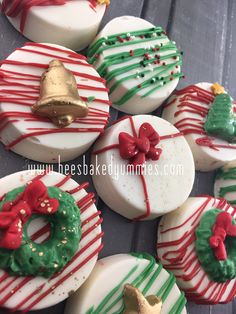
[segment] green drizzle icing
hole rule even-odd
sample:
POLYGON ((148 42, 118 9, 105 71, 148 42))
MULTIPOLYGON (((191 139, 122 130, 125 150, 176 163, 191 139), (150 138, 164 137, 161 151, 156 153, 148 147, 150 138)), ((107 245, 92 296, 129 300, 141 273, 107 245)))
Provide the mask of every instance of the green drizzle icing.
MULTIPOLYGON (((80 211, 75 202, 74 198, 69 194, 55 187, 48 187, 48 194, 50 198, 55 198, 59 200, 59 207, 57 212, 53 215, 43 216, 50 224, 50 236, 49 240, 41 244, 32 242, 27 233, 28 226, 32 220, 42 216, 40 215, 33 215, 24 227, 21 247, 15 250, 4 249, 0 248, 0 268, 8 271, 10 275, 26 276, 31 275, 42 276, 47 278, 59 271, 71 260, 78 248, 81 235, 81 230, 80 211)), ((15 189, 8 193, 0 204, 0 210, 4 203, 16 199, 16 197, 24 191, 24 187, 20 187, 15 189)))
POLYGON ((232 101, 230 96, 226 93, 223 93, 216 96, 214 101, 209 111, 205 125, 205 131, 210 135, 216 136, 229 142, 235 142, 236 138, 236 124, 232 101))
POLYGON ((149 96, 165 85, 176 79, 183 77, 183 74, 175 69, 182 65, 182 57, 174 42, 169 41, 164 44, 156 45, 151 45, 151 42, 158 39, 169 40, 160 26, 148 29, 131 32, 128 34, 130 39, 127 40, 127 33, 122 33, 98 39, 90 48, 88 53, 89 63, 95 64, 103 52, 113 48, 145 43, 150 41, 150 48, 137 48, 127 52, 127 51, 117 53, 113 53, 105 57, 102 63, 97 70, 100 75, 106 79, 107 83, 111 83, 110 90, 110 95, 124 82, 129 80, 142 78, 139 85, 139 80, 136 85, 127 92, 118 100, 114 102, 114 104, 120 106, 124 104, 137 94, 140 90, 144 90, 142 98, 149 96), (113 83, 113 79, 121 75, 124 76, 113 83), (145 75, 149 75, 153 73, 151 77, 144 81, 145 75), (117 65, 117 67, 112 70, 108 70, 108 68, 117 65), (173 62, 166 63, 163 61, 173 59, 173 62), (132 64, 127 65, 126 63, 132 60, 132 64), (158 62, 159 66, 153 66, 153 64, 157 64, 158 62), (164 52, 164 55, 159 55, 164 52), (136 73, 132 73, 136 70, 136 73))
MULTIPOLYGON (((236 180, 236 167, 234 167, 226 169, 224 167, 220 169, 219 169, 216 175, 216 181, 217 179, 230 180, 236 180)), ((222 198, 226 198, 228 202, 232 205, 236 205, 236 199, 234 200, 228 200, 226 196, 228 193, 232 192, 236 192, 236 184, 234 185, 230 185, 225 187, 221 187, 218 192, 218 196, 222 198)))
MULTIPOLYGON (((149 261, 149 262, 143 271, 139 273, 131 282, 130 277, 136 273, 139 265, 137 259, 137 264, 127 273, 117 286, 112 289, 110 293, 106 296, 104 298, 96 308, 92 307, 85 314, 105 314, 109 313, 116 314, 120 314, 124 311, 123 294, 123 288, 126 283, 129 283, 135 287, 139 288, 143 295, 147 295, 149 290, 158 278, 163 268, 162 264, 157 264, 154 258, 148 254, 142 254, 132 253, 131 255, 136 257, 138 259, 145 259, 149 261), (121 304, 120 309, 116 311, 112 309, 120 302, 121 304), (141 290, 140 287, 146 279, 147 281, 145 286, 141 290)), ((156 293, 157 296, 161 298, 163 302, 166 300, 176 282, 173 274, 169 272, 169 276, 167 280, 160 288, 156 293)), ((182 292, 180 296, 171 309, 168 314, 181 314, 186 302, 185 295, 182 292)))
POLYGON ((94 96, 91 96, 87 98, 88 103, 89 102, 91 102, 96 98, 94 96))
MULTIPOLYGON (((203 268, 210 278, 212 280, 216 282, 225 282, 232 279, 236 277, 236 238, 228 236, 225 241, 226 248, 228 257, 225 261, 221 261, 217 260, 214 254, 214 250, 210 247, 209 240, 212 235, 212 228, 215 223, 217 215, 222 211, 214 208, 205 213, 202 218, 199 226, 196 231, 196 240, 195 245, 198 257, 200 261, 203 268)), ((233 218, 232 223, 236 226, 236 222, 233 218)))

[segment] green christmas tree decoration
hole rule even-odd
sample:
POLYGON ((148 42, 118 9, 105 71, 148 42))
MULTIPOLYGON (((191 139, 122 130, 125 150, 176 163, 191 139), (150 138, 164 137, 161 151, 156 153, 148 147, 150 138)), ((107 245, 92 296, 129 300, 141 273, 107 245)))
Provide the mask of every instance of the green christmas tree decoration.
POLYGON ((231 143, 236 142, 236 119, 233 108, 233 103, 231 98, 228 94, 224 92, 224 88, 218 84, 214 84, 212 87, 212 90, 216 96, 212 105, 209 111, 204 127, 208 135, 215 136, 231 143))

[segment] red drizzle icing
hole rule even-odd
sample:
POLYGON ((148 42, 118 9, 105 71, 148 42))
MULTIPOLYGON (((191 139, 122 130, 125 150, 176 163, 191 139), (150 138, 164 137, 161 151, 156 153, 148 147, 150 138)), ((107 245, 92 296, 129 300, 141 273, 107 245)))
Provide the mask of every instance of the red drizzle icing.
MULTIPOLYGON (((43 291, 43 288, 47 285, 45 283, 38 287, 34 290, 11 309, 9 309, 9 313, 13 313, 19 310, 26 305, 26 307, 19 313, 23 314, 27 313, 35 307, 40 302, 49 295, 59 286, 85 265, 90 262, 93 258, 99 254, 103 247, 103 244, 101 244, 69 272, 69 273, 62 275, 65 271, 70 266, 93 245, 103 237, 104 233, 100 232, 83 247, 76 254, 70 262, 65 267, 61 272, 56 274, 47 281, 49 283, 53 281, 47 290, 43 291)), ((10 277, 6 272, 0 278, 0 284, 3 284, 6 280, 6 284, 1 288, 0 292, 10 288, 10 292, 0 299, 0 306, 4 307, 5 303, 21 289, 31 281, 35 277, 26 277, 22 278, 14 277, 10 277), (19 281, 15 286, 11 287, 17 279, 19 281), (9 278, 13 278, 10 281, 9 278)), ((103 219, 99 217, 101 212, 99 210, 98 212, 85 219, 82 218, 82 227, 86 226, 90 222, 97 218, 97 220, 88 228, 82 232, 81 240, 85 238, 102 223, 103 219)), ((89 192, 76 203, 81 208, 81 213, 85 213, 87 209, 95 203, 94 194, 89 192)), ((34 241, 38 239, 43 235, 48 233, 51 227, 47 224, 31 236, 31 240, 34 241)), ((89 183, 84 183, 72 190, 66 192, 73 194, 78 192, 88 187, 89 183)), ((54 185, 61 188, 70 178, 70 175, 54 185)), ((44 173, 34 178, 32 182, 37 181, 47 175, 47 170, 44 173)))
POLYGON ((179 99, 180 103, 178 106, 178 110, 176 111, 174 116, 177 117, 186 112, 198 115, 200 118, 193 118, 189 117, 181 119, 175 123, 175 127, 179 129, 184 135, 194 134, 203 135, 200 137, 195 141, 197 145, 204 146, 208 147, 217 151, 221 148, 230 149, 236 149, 236 145, 224 144, 214 144, 214 138, 207 135, 204 129, 204 121, 203 119, 207 117, 210 106, 214 100, 215 96, 211 91, 208 91, 195 85, 191 85, 181 90, 175 92, 175 98, 165 105, 165 108, 167 108, 175 103, 177 99, 177 97, 181 96, 179 99), (203 105, 199 105, 193 102, 201 102, 203 105))
MULTIPOLYGON (((29 12, 33 6, 61 6, 72 0, 30 0, 32 1, 26 0, 3 0, 2 4, 0 5, 1 11, 7 15, 8 17, 13 18, 20 16, 20 30, 23 34, 24 31, 28 16, 29 12)), ((90 8, 91 7, 96 13, 97 1, 98 0, 88 0, 90 8)))
MULTIPOLYGON (((195 248, 188 250, 190 245, 194 244, 196 238, 195 235, 195 231, 199 224, 201 215, 204 211, 211 201, 213 201, 212 207, 220 209, 225 212, 228 212, 232 207, 223 199, 218 200, 210 196, 207 196, 199 208, 196 209, 192 215, 181 224, 171 228, 163 230, 163 225, 160 225, 161 230, 160 234, 166 234, 180 229, 184 226, 191 222, 190 226, 190 230, 185 232, 181 237, 174 241, 162 242, 158 242, 157 249, 165 248, 166 252, 160 257, 165 268, 175 272, 175 276, 186 282, 190 281, 198 275, 201 274, 196 284, 193 288, 182 288, 184 291, 187 298, 191 301, 202 304, 215 304, 222 303, 221 299, 231 281, 224 283, 216 283, 208 279, 208 282, 205 288, 203 288, 201 292, 196 293, 196 291, 201 285, 204 279, 208 278, 206 273, 202 273, 202 269, 195 252, 195 248), (206 294, 210 294, 206 299, 206 294), (183 273, 182 275, 177 273, 183 273), (175 246, 177 246, 175 251, 175 246)), ((235 296, 236 290, 236 280, 230 291, 225 303, 232 301, 235 296)), ((236 214, 236 208, 231 214, 231 217, 236 214)))
MULTIPOLYGON (((69 127, 63 129, 59 129, 54 126, 49 119, 36 116, 30 110, 26 112, 26 108, 32 106, 39 97, 40 75, 35 75, 25 72, 25 66, 37 69, 47 69, 48 65, 40 63, 24 62, 13 60, 6 60, 1 62, 2 66, 0 69, 0 102, 18 105, 20 109, 16 111, 0 112, 0 132, 4 131, 9 125, 24 121, 30 125, 26 128, 25 133, 6 145, 8 149, 13 147, 25 139, 35 136, 40 136, 57 133, 68 133, 89 132, 102 133, 108 122, 109 114, 105 110, 96 108, 98 105, 105 106, 111 106, 110 100, 94 98, 91 102, 88 97, 81 97, 84 101, 89 101, 89 112, 88 117, 76 119, 75 123, 69 127), (48 127, 39 128, 33 127, 32 122, 43 122, 48 123, 48 127), (16 70, 5 70, 3 65, 13 65, 16 70), (75 127, 77 123, 79 126, 75 127)), ((27 53, 36 54, 52 58, 56 58, 67 64, 78 64, 86 68, 91 66, 87 64, 85 57, 74 52, 59 48, 52 47, 47 45, 35 43, 27 43, 21 50, 27 53), (32 47, 39 48, 34 50, 32 47)), ((108 90, 105 86, 105 80, 99 77, 82 72, 72 71, 74 75, 84 81, 84 84, 78 83, 78 90, 95 92, 107 92, 108 90), (96 86, 90 86, 85 83, 89 80, 96 82, 96 86), (99 82, 102 86, 97 87, 99 82)))
MULTIPOLYGON (((139 174, 143 188, 144 195, 145 199, 146 208, 146 212, 145 214, 140 216, 133 219, 133 221, 137 221, 148 218, 150 216, 151 212, 151 207, 148 192, 148 190, 145 178, 141 171, 139 174)), ((125 150, 124 143, 120 142, 118 143, 120 144, 115 144, 107 146, 101 149, 94 152, 92 153, 96 155, 97 155, 110 150, 113 149, 118 149, 121 151, 125 150)), ((129 119, 131 125, 132 133, 134 138, 138 138, 134 123, 133 118, 132 116, 125 116, 118 120, 113 123, 115 124, 126 119, 129 119)), ((160 136, 160 138, 158 134, 158 143, 162 140, 171 139, 175 137, 178 137, 184 135, 181 133, 176 133, 174 134, 167 135, 163 136, 160 136)))

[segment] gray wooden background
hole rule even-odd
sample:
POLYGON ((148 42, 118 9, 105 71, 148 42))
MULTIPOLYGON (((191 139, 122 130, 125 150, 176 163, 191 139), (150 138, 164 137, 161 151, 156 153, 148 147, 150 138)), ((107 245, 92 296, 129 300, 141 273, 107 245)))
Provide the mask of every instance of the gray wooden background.
MULTIPOLYGON (((113 18, 122 15, 130 15, 139 16, 165 28, 168 34, 184 52, 184 71, 187 77, 180 82, 179 88, 194 83, 205 81, 222 83, 230 92, 232 96, 236 98, 236 0, 118 0, 111 0, 111 4, 102 25, 113 18)), ((157 221, 138 223, 133 223, 114 213, 98 198, 97 204, 104 218, 103 229, 105 233, 104 241, 105 247, 100 256, 101 257, 113 254, 134 251, 145 251, 155 255, 157 221)), ((5 17, 0 14, 0 59, 7 57, 14 49, 21 46, 26 40, 10 25, 5 17)), ((6 151, 0 144, 0 177, 25 169, 33 162, 6 151)), ((190 314, 236 314, 236 302, 227 305, 207 306, 188 304, 188 310, 190 314)), ((198 173, 192 195, 203 194, 212 194, 214 177, 214 173, 198 173)), ((46 314, 62 314, 64 310, 64 303, 51 308, 31 313, 46 314)), ((91 177, 74 177, 78 182, 91 181, 91 177)), ((112 121, 118 117, 117 111, 112 110, 112 121)), ((82 158, 77 158, 73 163, 80 163, 82 158)), ((6 310, 0 310, 0 314, 6 313, 6 310)), ((89 162, 89 154, 87 154, 87 162, 89 162)), ((91 185, 90 190, 94 190, 91 185)))

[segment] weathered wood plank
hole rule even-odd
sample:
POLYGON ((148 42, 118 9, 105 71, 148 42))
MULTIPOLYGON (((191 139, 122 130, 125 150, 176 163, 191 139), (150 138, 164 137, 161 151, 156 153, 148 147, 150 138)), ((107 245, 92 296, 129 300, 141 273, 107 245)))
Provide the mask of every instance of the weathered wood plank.
POLYGON ((236 64, 235 60, 236 42, 236 17, 235 19, 236 13, 236 2, 233 0, 229 0, 228 10, 227 35, 226 45, 225 50, 226 50, 224 62, 226 63, 224 65, 223 82, 225 86, 228 90, 232 97, 236 98, 236 64))
POLYGON ((225 52, 227 24, 227 16, 228 10, 227 1, 217 0, 213 1, 203 0, 196 1, 182 0, 177 0, 175 6, 174 18, 171 27, 170 32, 171 36, 177 43, 184 52, 184 64, 183 68, 186 74, 186 79, 181 82, 179 86, 205 81, 213 82, 217 81, 221 82, 223 77, 223 69, 225 52))
POLYGON ((103 20, 102 25, 104 25, 109 21, 114 18, 119 16, 126 15, 140 16, 142 11, 143 6, 145 1, 143 0, 128 1, 119 1, 113 0, 110 5, 105 16, 103 20))

